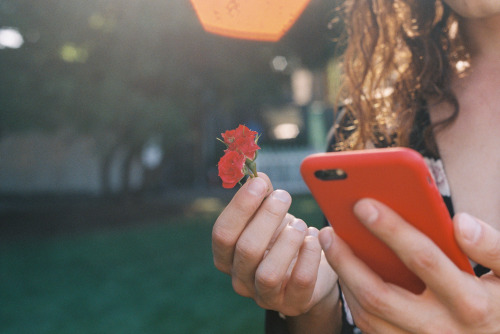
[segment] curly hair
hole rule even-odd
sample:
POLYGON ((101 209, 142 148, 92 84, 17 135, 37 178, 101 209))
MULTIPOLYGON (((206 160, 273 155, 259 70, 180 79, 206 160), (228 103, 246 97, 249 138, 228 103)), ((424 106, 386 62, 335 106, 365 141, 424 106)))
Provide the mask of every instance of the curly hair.
MULTIPOLYGON (((344 103, 349 115, 355 120, 349 135, 336 139, 340 149, 361 149, 370 141, 375 145, 408 146, 409 138, 417 111, 429 104, 446 101, 454 107, 454 113, 443 121, 426 130, 428 138, 433 128, 447 126, 457 117, 459 110, 458 102, 450 87, 450 80, 453 75, 465 73, 469 63, 469 56, 459 30, 460 20, 450 8, 439 0, 346 0, 343 5, 347 44, 343 57, 343 84, 339 97, 344 103)), ((342 132, 338 132, 338 136, 342 136, 342 132)))

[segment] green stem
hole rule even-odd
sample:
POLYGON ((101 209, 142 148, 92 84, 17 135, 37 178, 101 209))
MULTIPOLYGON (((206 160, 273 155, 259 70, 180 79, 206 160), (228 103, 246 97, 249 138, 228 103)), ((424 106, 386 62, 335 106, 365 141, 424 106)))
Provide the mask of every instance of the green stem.
POLYGON ((251 175, 250 173, 250 177, 258 177, 257 168, 256 170, 256 165, 255 161, 253 161, 247 158, 245 164, 247 167, 252 173, 251 175))

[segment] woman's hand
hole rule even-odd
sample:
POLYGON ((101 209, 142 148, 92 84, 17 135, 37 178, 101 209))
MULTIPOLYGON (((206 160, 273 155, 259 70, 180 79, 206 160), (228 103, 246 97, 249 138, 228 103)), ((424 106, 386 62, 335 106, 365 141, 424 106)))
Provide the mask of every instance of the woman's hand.
POLYGON ((324 258, 318 239, 318 230, 307 226, 304 222, 287 213, 291 203, 291 196, 283 190, 273 190, 271 182, 265 174, 259 172, 259 177, 251 179, 244 184, 218 218, 213 228, 212 241, 215 266, 221 271, 231 275, 234 290, 240 295, 252 298, 263 308, 278 311, 288 316, 297 316, 311 311, 314 306, 330 304, 336 305, 338 301, 337 277, 324 258))
POLYGON ((354 210, 361 222, 373 233, 391 247, 404 263, 424 281, 426 288, 422 294, 416 295, 396 286, 384 282, 351 252, 350 248, 328 227, 320 231, 320 240, 328 261, 338 274, 347 301, 357 326, 365 333, 475 333, 500 333, 500 233, 489 225, 466 214, 457 214, 454 219, 455 238, 463 251, 474 261, 493 270, 479 278, 459 270, 440 250, 433 242, 406 222, 388 207, 374 200, 364 199, 357 203, 354 210))

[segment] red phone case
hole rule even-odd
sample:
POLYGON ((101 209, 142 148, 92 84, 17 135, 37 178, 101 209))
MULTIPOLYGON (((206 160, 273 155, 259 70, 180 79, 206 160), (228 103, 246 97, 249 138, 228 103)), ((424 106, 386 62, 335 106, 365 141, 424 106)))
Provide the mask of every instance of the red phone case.
POLYGON ((385 148, 368 150, 314 154, 305 158, 301 165, 302 176, 325 216, 340 237, 349 244, 355 254, 387 282, 393 283, 416 293, 423 292, 425 284, 402 263, 392 250, 373 235, 358 221, 353 212, 353 206, 361 198, 373 198, 387 205, 433 240, 452 261, 462 270, 472 274, 473 270, 467 257, 459 248, 454 238, 452 220, 422 156, 416 151, 406 148, 385 148))

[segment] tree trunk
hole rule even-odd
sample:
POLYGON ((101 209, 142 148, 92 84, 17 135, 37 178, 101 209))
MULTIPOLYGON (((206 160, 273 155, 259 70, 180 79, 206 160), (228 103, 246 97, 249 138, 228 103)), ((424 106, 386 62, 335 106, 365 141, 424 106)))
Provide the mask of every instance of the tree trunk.
MULTIPOLYGON (((133 189, 131 185, 131 173, 133 162, 140 154, 143 146, 142 143, 131 146, 126 155, 121 167, 121 191, 120 191, 122 195, 128 195, 132 193, 133 189)), ((142 184, 141 187, 142 189, 142 184)))
POLYGON ((111 147, 106 153, 103 158, 100 170, 101 190, 101 194, 105 196, 109 196, 113 193, 111 182, 111 168, 113 161, 120 146, 119 142, 117 142, 111 146, 111 147))

